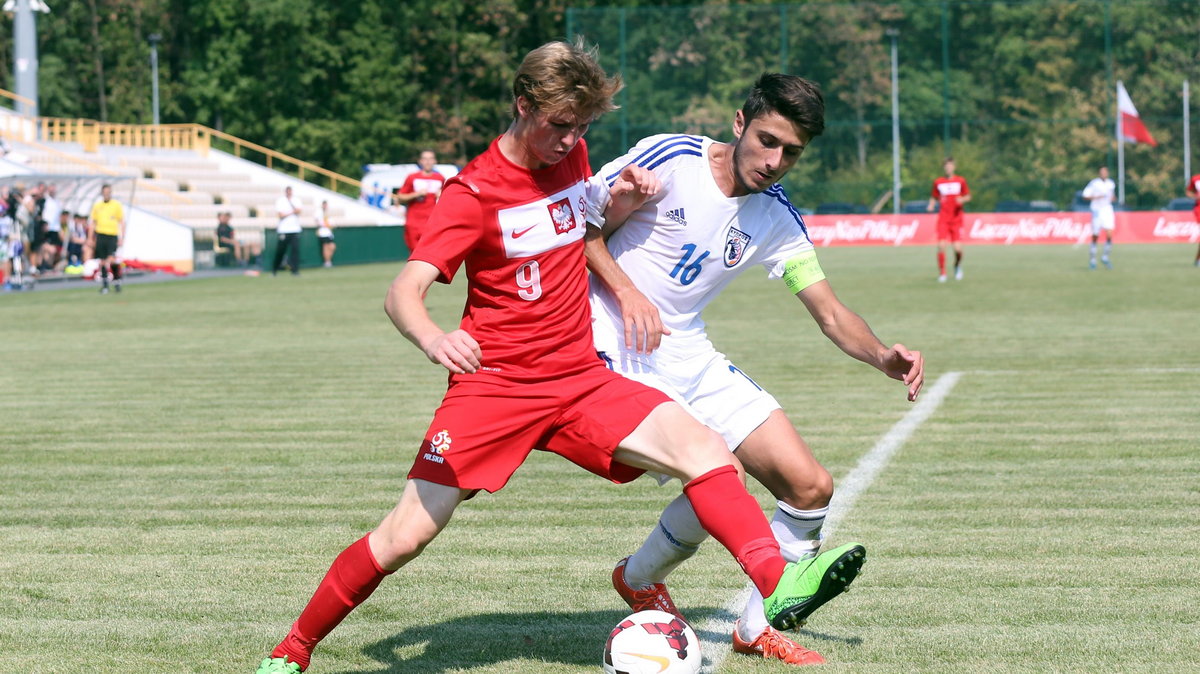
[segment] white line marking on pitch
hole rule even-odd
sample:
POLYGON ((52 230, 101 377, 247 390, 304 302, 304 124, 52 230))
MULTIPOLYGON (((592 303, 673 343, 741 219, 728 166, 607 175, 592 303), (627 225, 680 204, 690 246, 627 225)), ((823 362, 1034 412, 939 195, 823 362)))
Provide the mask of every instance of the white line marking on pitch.
MULTIPOLYGON (((1187 374, 1200 373, 1200 367, 1156 367, 1106 368, 1089 368, 1084 375, 1163 374, 1187 374)), ((1014 375, 1029 376, 1049 376, 1058 377, 1062 376, 1060 372, 1053 370, 1038 369, 1034 370, 1007 369, 1005 370, 970 370, 965 374, 975 375, 1001 375, 1010 376, 1014 375)), ((1073 373, 1072 376, 1080 376, 1073 373)))
MULTIPOLYGON (((857 466, 837 485, 823 529, 824 536, 829 538, 853 507, 858 497, 866 491, 894 454, 901 448, 916 429, 934 413, 962 376, 962 372, 950 372, 941 376, 921 397, 911 410, 880 438, 872 449, 860 459, 857 466)), ((718 669, 730 650, 729 641, 733 626, 750 594, 750 585, 746 586, 722 610, 694 628, 702 644, 704 663, 701 674, 711 674, 718 669)))

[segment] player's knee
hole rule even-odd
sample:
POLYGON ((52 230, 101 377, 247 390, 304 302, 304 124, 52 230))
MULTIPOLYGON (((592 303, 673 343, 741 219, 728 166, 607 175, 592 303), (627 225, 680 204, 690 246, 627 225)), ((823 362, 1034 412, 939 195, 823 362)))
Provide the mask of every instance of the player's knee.
POLYGON ((394 570, 400 568, 420 555, 433 538, 417 535, 413 532, 405 531, 384 531, 378 528, 372 535, 372 550, 380 566, 387 570, 394 570))
POLYGON ((711 470, 728 465, 734 465, 738 470, 744 482, 745 477, 744 470, 729 450, 722 437, 714 431, 705 426, 699 426, 698 430, 690 437, 688 442, 682 449, 682 455, 690 465, 690 471, 698 475, 711 470))
POLYGON ((824 467, 818 464, 811 470, 806 472, 801 478, 792 480, 789 484, 788 493, 775 496, 792 507, 801 510, 814 510, 828 506, 833 494, 834 486, 832 477, 824 467))

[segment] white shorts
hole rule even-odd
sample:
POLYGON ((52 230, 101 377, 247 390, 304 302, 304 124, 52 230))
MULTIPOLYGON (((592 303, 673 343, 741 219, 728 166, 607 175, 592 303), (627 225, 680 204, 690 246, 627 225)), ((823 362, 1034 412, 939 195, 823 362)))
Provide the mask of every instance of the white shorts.
POLYGON ((1103 212, 1093 212, 1092 217, 1092 231, 1093 235, 1099 235, 1102 229, 1111 232, 1115 229, 1115 219, 1113 211, 1105 211, 1103 212))
POLYGON ((623 350, 617 353, 598 352, 611 369, 630 378, 662 391, 681 404, 696 418, 722 436, 731 451, 736 450, 751 432, 763 423, 773 411, 782 408, 774 397, 759 386, 719 352, 708 350, 682 360, 666 362, 652 355, 636 354, 623 350))

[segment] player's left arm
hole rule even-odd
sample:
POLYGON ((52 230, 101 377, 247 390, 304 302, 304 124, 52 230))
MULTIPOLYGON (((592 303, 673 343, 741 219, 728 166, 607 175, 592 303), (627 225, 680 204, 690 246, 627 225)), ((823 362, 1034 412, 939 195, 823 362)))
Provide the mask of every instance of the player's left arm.
POLYGON ((961 205, 965 204, 971 201, 972 196, 971 195, 968 185, 965 180, 961 182, 962 188, 962 192, 958 198, 958 203, 961 205))
POLYGON ((605 237, 609 235, 624 223, 634 211, 643 206, 649 199, 658 194, 662 187, 661 181, 654 172, 638 165, 631 164, 623 168, 617 178, 609 188, 607 203, 603 213, 605 237))
POLYGON ((891 378, 902 381, 908 388, 908 401, 915 401, 923 384, 923 357, 919 351, 911 351, 901 343, 888 348, 876 337, 865 320, 847 307, 837 298, 828 282, 822 278, 797 292, 797 296, 803 303, 822 331, 833 343, 850 356, 875 367, 891 378))

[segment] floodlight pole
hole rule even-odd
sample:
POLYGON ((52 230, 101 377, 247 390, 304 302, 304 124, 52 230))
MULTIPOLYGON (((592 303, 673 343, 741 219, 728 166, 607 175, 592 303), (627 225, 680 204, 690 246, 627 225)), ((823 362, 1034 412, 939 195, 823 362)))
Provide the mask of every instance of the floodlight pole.
POLYGON ((17 111, 25 116, 34 117, 38 116, 38 64, 36 22, 34 10, 49 11, 43 3, 34 4, 34 0, 14 0, 5 3, 4 11, 14 11, 14 31, 13 36, 15 93, 29 101, 17 100, 17 111))
POLYGON ((152 109, 153 123, 156 127, 160 124, 159 105, 158 61, 158 44, 162 38, 161 34, 155 33, 148 36, 148 40, 151 48, 150 60, 152 75, 152 109))
POLYGON ((898 43, 899 29, 890 26, 885 32, 891 41, 891 86, 893 162, 893 196, 894 214, 900 214, 901 210, 900 144, 899 123, 898 82, 898 43))

